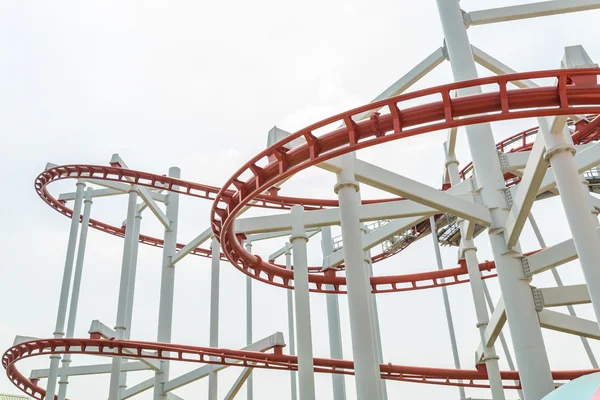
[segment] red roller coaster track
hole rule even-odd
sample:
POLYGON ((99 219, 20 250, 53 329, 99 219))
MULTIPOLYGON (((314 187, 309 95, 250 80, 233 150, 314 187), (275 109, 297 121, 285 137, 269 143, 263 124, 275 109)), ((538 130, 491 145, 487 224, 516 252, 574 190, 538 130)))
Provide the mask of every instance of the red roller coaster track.
MULTIPOLYGON (((251 205, 270 208, 285 209, 294 204, 304 204, 308 210, 337 206, 337 201, 289 198, 262 194, 286 178, 308 167, 355 150, 410 136, 447 128, 501 120, 541 116, 580 114, 600 114, 600 85, 585 83, 590 76, 598 77, 600 69, 577 69, 514 74, 457 83, 406 94, 370 104, 335 116, 310 126, 274 144, 244 165, 221 189, 157 175, 114 167, 75 165, 50 168, 36 179, 36 190, 45 202, 66 216, 72 217, 72 211, 49 194, 46 187, 52 181, 69 178, 99 179, 130 183, 214 200, 211 216, 213 232, 220 241, 225 257, 246 274, 273 285, 292 288, 293 273, 247 252, 235 232, 233 221, 244 206, 251 205), (529 89, 507 90, 507 83, 518 80, 555 77, 558 85, 529 89), (499 91, 451 99, 449 91, 488 84, 498 84, 499 91), (441 101, 405 109, 399 107, 400 102, 432 95, 440 95, 441 101), (374 113, 369 121, 353 122, 352 117, 363 112, 384 107, 389 110, 389 114, 374 113), (316 137, 312 132, 340 120, 346 127, 316 137), (289 150, 283 146, 302 136, 308 143, 289 150), (253 177, 243 182, 240 177, 249 171, 253 177), (275 161, 261 167, 257 164, 263 159, 275 161)), ((286 370, 297 370, 297 357, 283 355, 279 347, 272 354, 161 343, 96 339, 45 339, 26 342, 14 346, 5 352, 2 362, 11 381, 22 391, 35 398, 42 399, 46 392, 17 371, 15 362, 34 356, 65 353, 149 358, 286 370)), ((380 368, 383 379, 454 386, 487 387, 485 371, 429 368, 382 364, 380 368)), ((445 284, 465 283, 466 268, 462 265, 455 269, 400 276, 380 276, 370 279, 374 293, 419 289, 441 286, 440 278, 454 278, 445 284)), ((315 372, 353 374, 353 363, 349 361, 314 358, 315 372)), ((346 278, 312 274, 309 278, 313 291, 325 291, 324 284, 334 285, 334 292, 342 293, 346 278)), ((572 380, 593 370, 553 371, 554 380, 572 380)), ((597 118, 576 132, 582 143, 592 140, 590 134, 599 125, 597 118)), ((122 237, 125 230, 97 221, 90 221, 93 227, 122 237)), ((145 236, 139 241, 161 247, 161 240, 145 236)), ((518 380, 518 372, 502 372, 502 380, 518 380)), ((494 262, 480 264, 481 271, 493 271, 494 262)), ((195 254, 206 255, 206 250, 196 249, 195 254)), ((527 149, 524 138, 522 149, 527 149)), ((505 388, 518 388, 507 384, 505 388)))
MULTIPOLYGON (((297 370, 297 356, 282 355, 281 346, 276 346, 273 353, 266 353, 162 343, 97 339, 48 339, 28 341, 14 346, 7 350, 2 357, 2 363, 11 382, 29 396, 42 400, 47 392, 42 388, 37 386, 37 382, 27 378, 16 369, 15 363, 26 358, 56 354, 78 354, 108 356, 139 357, 154 359, 280 370, 297 370)), ((380 367, 382 379, 429 384, 478 388, 488 388, 486 370, 463 370, 382 364, 380 367)), ((319 373, 354 374, 354 365, 353 361, 319 358, 314 358, 314 370, 319 373)), ((557 381, 571 380, 583 375, 594 372, 594 370, 579 370, 575 371, 553 371, 553 378, 557 381)), ((514 381, 519 379, 518 373, 513 371, 501 371, 501 379, 514 381)), ((517 389, 521 386, 512 384, 504 384, 505 389, 517 389)))
MULTIPOLYGON (((260 193, 287 178, 309 167, 341 155, 364 148, 407 137, 448 128, 502 120, 543 116, 600 113, 600 85, 589 83, 591 76, 596 80, 600 69, 587 69, 544 71, 497 76, 445 85, 398 96, 373 103, 339 114, 314 124, 295 133, 272 145, 241 167, 223 187, 214 202, 211 217, 213 232, 219 239, 222 250, 231 263, 247 274, 269 284, 292 288, 293 272, 267 262, 245 250, 234 230, 234 221, 240 210, 260 193), (507 82, 537 78, 557 78, 557 86, 507 90, 507 82), (450 91, 489 84, 497 84, 499 91, 455 98, 451 98, 450 91), (401 103, 431 95, 438 95, 443 100, 405 109, 400 108, 401 103), (361 122, 354 122, 353 117, 361 113, 380 108, 388 109, 389 113, 384 115, 372 114, 374 118, 361 122), (317 137, 312 133, 319 129, 342 122, 345 126, 317 137), (290 150, 285 146, 297 138, 304 138, 306 143, 290 150), (263 167, 257 165, 264 159, 274 161, 263 167), (242 182, 242 175, 251 176, 248 180, 242 182), (235 195, 229 195, 230 190, 234 190, 235 195)), ((336 292, 342 292, 346 283, 344 277, 331 277, 312 274, 308 279, 312 290, 323 291, 326 284, 333 286, 336 292)), ((380 276, 370 279, 374 292, 379 292, 382 286, 392 291, 399 277, 380 276)))

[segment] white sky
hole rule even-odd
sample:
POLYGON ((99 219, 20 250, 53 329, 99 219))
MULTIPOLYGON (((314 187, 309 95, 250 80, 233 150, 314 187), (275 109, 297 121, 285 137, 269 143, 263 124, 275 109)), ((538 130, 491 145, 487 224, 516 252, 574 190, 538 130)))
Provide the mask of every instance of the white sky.
MULTIPOLYGON (((291 132, 340 111, 366 103, 442 44, 442 34, 434 0, 409 2, 337 0, 296 2, 260 1, 182 2, 147 1, 143 2, 0 1, 0 130, 2 137, 0 169, 6 188, 1 205, 3 225, 0 240, 4 247, 0 285, 0 349, 8 348, 17 334, 50 338, 54 327, 69 225, 68 219, 48 208, 35 194, 32 182, 47 162, 105 164, 118 152, 132 168, 165 174, 169 166, 180 166, 184 179, 220 186, 238 167, 266 146, 266 133, 274 124, 291 132)), ((582 44, 594 61, 600 61, 598 11, 469 28, 471 42, 518 71, 557 68, 566 45, 582 44)), ((453 368, 440 289, 378 295, 385 363, 453 368)), ((86 336, 92 318, 114 326, 123 240, 90 230, 76 336, 86 336)), ((173 342, 207 346, 208 336, 210 261, 190 256, 177 265, 173 342)), ((439 188, 443 162, 443 131, 360 152, 359 157, 439 188)), ((132 339, 156 340, 161 250, 140 246, 132 339)), ((236 349, 245 345, 244 275, 224 262, 221 271, 220 346, 236 349)), ((286 291, 255 282, 254 336, 255 340, 281 330, 287 339, 286 291)), ((449 286, 462 367, 472 369, 478 338, 469 286, 449 286)), ((577 337, 544 331, 551 364, 554 369, 588 368, 589 364, 577 337)), ((436 269, 429 237, 399 255, 374 267, 377 275, 436 269)), ((549 245, 570 237, 560 202, 552 198, 533 208, 549 245)), ((209 201, 181 199, 179 242, 187 242, 208 226, 209 201)), ((333 198, 334 177, 312 169, 294 179, 280 193, 333 198)), ((289 373, 254 371, 255 399, 289 399, 289 373)), ((388 382, 389 398, 458 398, 457 388, 388 382)), ((329 357, 324 295, 311 295, 314 356, 329 357)), ((106 399, 108 376, 73 378, 68 392, 71 399, 106 399)), ((125 197, 96 200, 92 216, 116 225, 125 218, 125 197)), ((532 120, 494 124, 497 140, 535 125, 532 120)), ((446 62, 414 88, 451 82, 452 78, 446 62)), ((346 297, 340 297, 345 359, 352 358, 346 297)), ((185 398, 204 398, 207 388, 206 379, 175 392, 185 398)), ((584 282, 577 263, 559 268, 566 284, 584 282)), ((463 1, 463 9, 474 10, 519 3, 515 1, 463 1)), ((332 399, 330 375, 316 375, 318 399, 332 399)), ((240 371, 232 368, 220 374, 219 397, 223 397, 240 371)), ((160 226, 148 212, 143 220, 143 233, 160 235, 160 226)), ((256 253, 266 256, 281 246, 282 240, 255 245, 256 253)), ((21 362, 23 372, 49 365, 46 358, 21 362)), ((311 265, 320 264, 319 239, 308 246, 311 265)), ((456 248, 442 249, 446 268, 456 266, 456 248)), ((528 225, 522 243, 524 251, 538 248, 528 225)), ((471 160, 461 133, 458 150, 462 166, 471 160)), ((484 236, 477 241, 482 261, 492 256, 484 236)), ((18 392, 4 376, 0 377, 0 392, 18 392)), ((53 194, 74 189, 71 182, 52 187, 53 194)), ((354 399, 354 378, 346 378, 348 399, 354 399)), ((551 287, 551 277, 542 275, 532 284, 551 287)), ((471 397, 491 397, 486 390, 466 390, 471 397)), ((190 365, 173 365, 172 376, 190 369, 190 365)), ((129 378, 130 384, 143 380, 147 375, 136 373, 129 378)), ((592 319, 591 308, 580 306, 581 315, 592 319)), ((499 296, 496 281, 488 281, 495 299, 499 296)), ((79 357, 74 363, 107 362, 79 357)), ((382 194, 365 188, 363 198, 382 194)))

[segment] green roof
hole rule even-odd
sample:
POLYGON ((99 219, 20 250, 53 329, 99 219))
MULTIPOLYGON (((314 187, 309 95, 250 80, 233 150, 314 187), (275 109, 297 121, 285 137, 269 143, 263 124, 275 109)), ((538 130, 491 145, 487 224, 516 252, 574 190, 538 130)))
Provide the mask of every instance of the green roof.
POLYGON ((19 395, 5 394, 1 394, 0 392, 0 400, 20 400, 29 399, 29 397, 27 396, 19 395))

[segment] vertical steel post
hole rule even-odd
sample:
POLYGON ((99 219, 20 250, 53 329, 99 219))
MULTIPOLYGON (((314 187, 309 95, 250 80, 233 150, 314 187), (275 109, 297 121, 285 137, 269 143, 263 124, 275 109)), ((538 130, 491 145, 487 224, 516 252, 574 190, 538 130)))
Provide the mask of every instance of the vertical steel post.
POLYGON ((127 305, 126 327, 125 335, 126 339, 130 339, 131 335, 132 318, 133 310, 137 266, 137 262, 139 246, 139 241, 142 216, 138 208, 135 218, 134 235, 132 246, 131 265, 127 305))
POLYGON ((354 176, 353 159, 351 155, 345 155, 341 157, 343 167, 338 175, 335 190, 339 199, 343 246, 347 284, 353 354, 355 363, 355 380, 358 399, 382 400, 380 376, 380 366, 375 352, 372 325, 372 309, 369 302, 370 287, 365 270, 363 260, 364 256, 358 210, 358 201, 357 192, 359 188, 354 176))
MULTIPOLYGON (((330 352, 331 359, 343 359, 343 354, 340 321, 338 295, 333 293, 327 293, 326 298, 330 352)), ((345 383, 344 375, 340 374, 332 374, 332 383, 334 400, 345 400, 346 396, 345 383)), ((322 252, 324 258, 333 253, 333 244, 331 231, 331 227, 327 226, 321 228, 321 232, 322 240, 321 244, 322 252)), ((333 290, 333 285, 327 285, 328 290, 333 290)), ((335 275, 335 270, 333 270, 333 275, 335 275)))
MULTIPOLYGON (((528 279, 524 278, 519 244, 509 251, 504 234, 504 227, 509 211, 505 193, 506 187, 496 150, 495 143, 490 124, 467 125, 466 131, 475 172, 483 202, 490 210, 495 226, 488 230, 489 237, 497 269, 500 287, 504 298, 508 323, 512 338, 524 395, 526 399, 540 399, 553 390, 554 385, 541 330, 528 279)), ((460 6, 457 0, 436 0, 452 69, 455 81, 474 79, 478 77, 460 6)), ((473 87, 459 91, 459 95, 465 95, 481 93, 481 88, 473 87)))
MULTIPOLYGON (((91 210, 93 189, 89 187, 85 190, 84 210, 81 225, 81 229, 75 264, 75 270, 73 280, 73 285, 70 302, 66 334, 66 338, 73 338, 75 325, 80 291, 83 267, 89 222, 91 210)), ((62 374, 59 383, 58 400, 64 400, 67 392, 68 378, 68 374, 62 374)), ((71 361, 71 354, 65 354, 62 359, 62 368, 68 368, 71 361)))
MULTIPOLYGON (((79 179, 76 184, 76 196, 73 207, 73 212, 71 218, 70 230, 62 282, 56 324, 54 334, 55 339, 64 337, 65 322, 71 282, 79 224, 79 217, 81 213, 83 195, 84 195, 85 182, 79 179)), ((57 381, 59 364, 61 359, 60 355, 52 355, 50 365, 47 388, 45 399, 50 400, 54 400, 57 381)))
POLYGON ((292 224, 292 234, 290 239, 293 249, 294 290, 296 310, 296 323, 298 355, 299 397, 302 400, 311 400, 315 399, 315 392, 312 335, 310 313, 310 306, 308 272, 307 247, 308 238, 306 234, 303 219, 303 206, 294 206, 291 208, 292 224))
MULTIPOLYGON (((169 222, 169 228, 165 229, 161 281, 158 323, 158 331, 157 338, 158 342, 167 343, 171 343, 173 305, 174 293, 175 269, 171 261, 173 256, 176 252, 176 247, 179 205, 179 194, 176 192, 168 192, 166 199, 166 216, 169 222)), ((156 372, 155 376, 154 391, 154 400, 166 399, 167 395, 163 390, 164 384, 169 378, 169 361, 161 361, 161 370, 156 372)), ((180 169, 172 166, 169 170, 169 177, 180 178, 180 169)))
MULTIPOLYGON (((140 209, 140 205, 139 204, 135 215, 134 232, 132 243, 129 281, 127 297, 126 326, 124 338, 128 341, 131 337, 132 319, 135 287, 137 268, 137 262, 139 246, 139 241, 142 217, 140 209)), ((127 372, 121 371, 120 386, 119 392, 121 396, 127 387, 127 372)), ((128 359, 122 359, 122 363, 126 363, 128 359)))
MULTIPOLYGON (((287 290, 288 319, 289 342, 290 346, 290 355, 296 355, 295 339, 294 316, 294 312, 293 295, 292 290, 287 290)), ((290 371, 291 391, 291 400, 297 400, 297 388, 296 371, 290 371)), ((288 241, 285 246, 286 269, 290 270, 292 269, 291 254, 291 245, 288 241)))
MULTIPOLYGON (((219 277, 220 269, 220 245, 216 238, 213 235, 211 246, 211 260, 212 264, 211 269, 211 291, 210 314, 210 332, 209 345, 213 348, 218 348, 219 309, 219 299, 220 295, 219 291, 220 287, 219 277)), ((215 371, 209 373, 209 400, 216 400, 218 395, 218 379, 217 372, 215 371)))
MULTIPOLYGON (((448 329, 449 333, 455 367, 457 369, 461 369, 457 345, 449 299, 446 286, 441 286, 448 329)), ((431 230, 431 235, 433 240, 434 252, 435 252, 438 270, 443 270, 443 266, 437 233, 436 221, 433 215, 429 219, 431 230)), ((464 387, 459 386, 459 394, 461 400, 466 399, 464 387)), ((442 277, 442 285, 446 280, 442 277)))
MULTIPOLYGON (((598 368, 598 364, 588 341, 586 337, 580 337, 581 342, 593 368, 596 369, 598 368)), ((541 248, 545 248, 546 244, 541 233, 532 213, 530 213, 528 217, 530 223, 536 236, 541 248)), ((558 287, 562 287, 563 283, 561 278, 556 268, 552 268, 551 271, 554 278, 558 287)), ((572 316, 577 317, 576 311, 572 305, 567 305, 568 312, 572 316)))
MULTIPOLYGON (((129 286, 132 251, 135 229, 134 230, 135 221, 135 215, 137 211, 137 189, 135 185, 131 185, 128 194, 128 204, 122 262, 116 323, 114 328, 115 330, 115 339, 120 340, 125 338, 128 290, 129 286)), ((121 367, 122 357, 112 357, 112 366, 109 390, 109 400, 118 400, 120 397, 120 389, 121 367)))
MULTIPOLYGON (((374 342, 374 349, 378 358, 378 363, 383 364, 383 353, 382 349, 380 327, 378 314, 377 299, 375 294, 371 292, 371 286, 369 286, 369 300, 372 311, 372 327, 374 342)), ((365 271, 367 275, 367 282, 370 282, 371 277, 373 277, 373 269, 371 251, 366 249, 364 252, 364 261, 365 271)), ((382 400, 388 400, 387 391, 387 383, 385 379, 381 379, 382 400)), ((363 239, 367 232, 365 225, 361 223, 361 230, 363 239)), ((360 205, 360 192, 358 192, 358 197, 360 205)))
MULTIPOLYGON (((476 254, 477 249, 472 239, 466 239, 466 233, 464 229, 465 222, 462 220, 458 221, 461 232, 461 239, 460 246, 468 269, 471 290, 477 318, 477 325, 480 335, 481 342, 484 343, 485 331, 489 321, 489 316, 487 312, 483 287, 483 283, 476 254)), ((496 354, 495 347, 492 346, 483 348, 485 363, 493 400, 503 400, 505 399, 498 361, 499 358, 496 354)), ((460 177, 458 167, 458 161, 454 154, 449 155, 446 147, 446 166, 451 185, 454 186, 460 183, 460 177)), ((437 235, 434 239, 436 246, 439 246, 437 235)), ((509 353, 508 356, 509 364, 513 364, 509 353)), ((439 247, 436 253, 436 257, 439 253, 439 247)), ((435 220, 432 226, 435 227, 435 220)))
MULTIPOLYGON (((246 339, 247 345, 251 345, 253 338, 253 328, 252 324, 253 320, 252 291, 252 282, 253 278, 246 276, 246 339)), ((247 393, 247 400, 253 400, 253 376, 251 371, 246 381, 247 393)), ((249 241, 246 245, 246 249, 250 254, 252 250, 252 245, 249 241)))
POLYGON ((580 178, 574 162, 575 147, 569 141, 569 136, 566 128, 558 133, 551 133, 549 128, 544 129, 540 128, 545 140, 547 149, 545 157, 550 164, 554 173, 556 183, 576 249, 588 289, 597 321, 600 321, 600 271, 597 267, 597 262, 600 258, 600 241, 593 221, 589 214, 590 210, 589 201, 581 187, 580 178))

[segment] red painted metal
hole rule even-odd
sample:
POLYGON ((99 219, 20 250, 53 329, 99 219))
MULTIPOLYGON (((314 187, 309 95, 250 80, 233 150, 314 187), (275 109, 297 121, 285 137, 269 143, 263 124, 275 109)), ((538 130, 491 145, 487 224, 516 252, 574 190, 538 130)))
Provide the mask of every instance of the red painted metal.
MULTIPOLYGON (((24 375, 15 367, 18 361, 33 357, 55 354, 74 354, 133 357, 138 356, 153 359, 267 369, 282 370, 297 370, 297 356, 283 355, 280 348, 273 348, 274 353, 267 353, 163 343, 119 340, 75 338, 71 339, 46 339, 34 340, 15 345, 6 351, 2 357, 2 363, 11 382, 27 395, 40 400, 44 398, 46 391, 24 375)), ((381 379, 427 384, 481 388, 489 388, 486 371, 406 366, 388 363, 380 365, 381 379)), ((319 358, 314 358, 314 370, 319 373, 354 374, 354 365, 353 361, 319 358)), ((557 381, 568 381, 596 371, 592 370, 573 370, 571 371, 553 371, 553 378, 557 381)), ((506 381, 519 380, 519 374, 514 371, 501 371, 501 378, 506 381)), ((510 383, 504 383, 505 389, 517 389, 521 386, 510 383)))
MULTIPOLYGON (((580 77, 600 76, 600 68, 587 69, 559 70, 513 74, 467 81, 427 89, 394 97, 369 104, 334 116, 309 126, 277 142, 254 157, 238 170, 223 187, 214 202, 211 215, 211 226, 228 260, 243 272, 259 280, 273 285, 292 288, 293 272, 267 262, 245 250, 235 234, 234 221, 238 212, 260 193, 289 177, 309 167, 350 152, 407 137, 448 128, 502 120, 543 116, 600 113, 600 86, 596 84, 577 85, 569 84, 580 77), (511 90, 506 89, 507 82, 538 78, 556 78, 559 86, 552 86, 511 90), (499 91, 454 98, 449 97, 449 91, 488 84, 498 84, 499 91), (354 123, 352 117, 374 109, 389 109, 389 114, 376 116, 377 130, 373 130, 373 120, 354 123), (432 95, 438 96, 443 100, 405 109, 399 106, 406 101, 425 97, 432 95), (315 130, 343 122, 345 126, 315 137, 315 130), (306 143, 290 150, 289 143, 301 137, 311 137, 306 143), (257 163, 264 159, 273 160, 268 165, 258 168, 257 163), (231 190, 236 193, 232 196, 224 194, 231 190), (240 177, 250 175, 250 179, 244 180, 240 177)), ((333 285, 335 292, 342 292, 346 283, 344 277, 332 278, 311 273, 308 280, 312 291, 324 291, 325 284, 333 285)), ((392 277, 377 277, 371 279, 371 285, 377 293, 380 286, 386 285, 389 291, 393 291, 392 277)))

